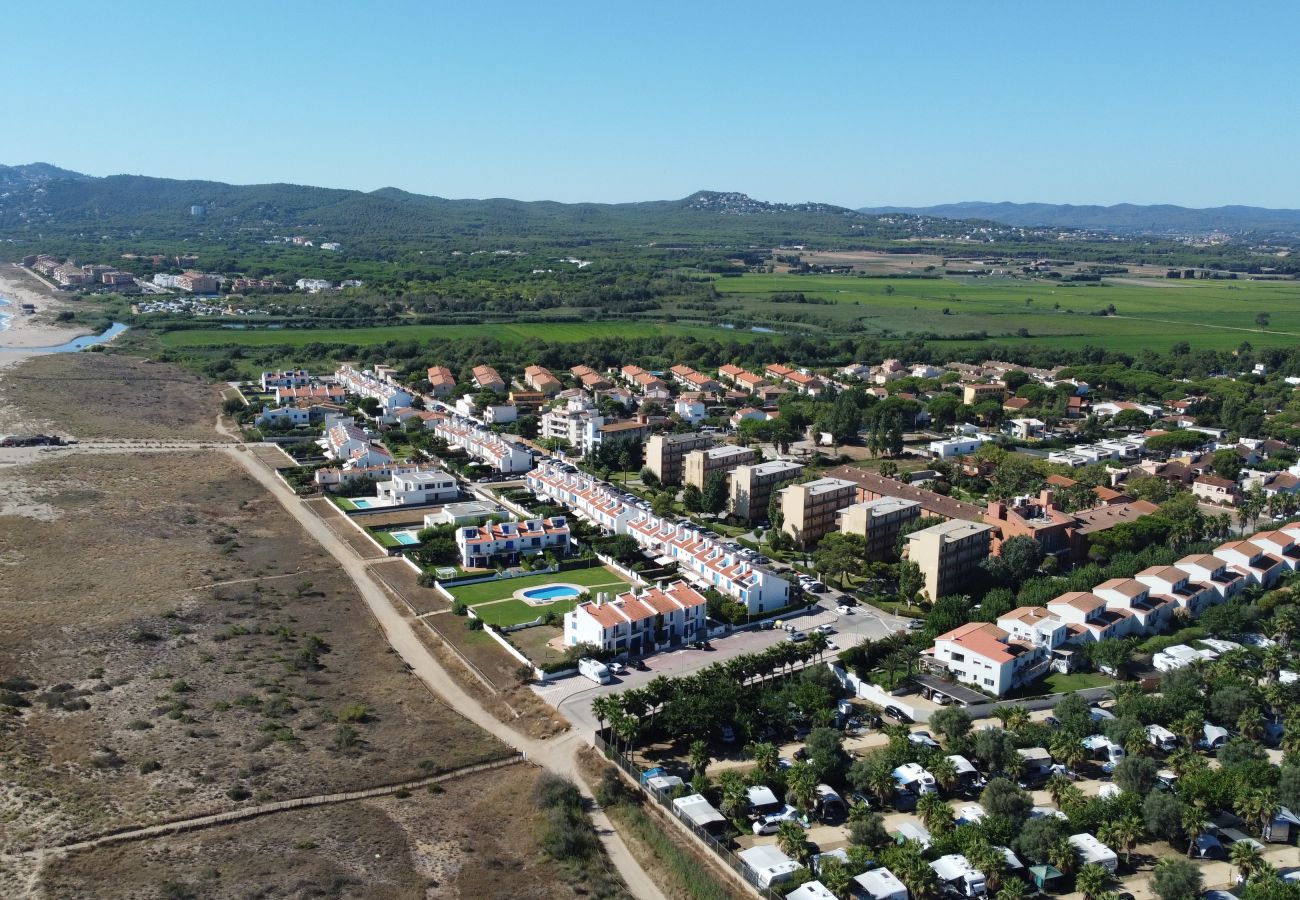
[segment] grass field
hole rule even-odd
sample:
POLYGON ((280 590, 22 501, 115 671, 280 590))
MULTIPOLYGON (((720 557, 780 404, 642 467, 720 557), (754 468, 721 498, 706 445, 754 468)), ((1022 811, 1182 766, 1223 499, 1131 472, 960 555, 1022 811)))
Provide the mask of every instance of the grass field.
POLYGON ((1132 352, 1149 348, 1163 351, 1183 339, 1196 347, 1235 348, 1245 339, 1258 347, 1293 346, 1300 338, 1300 282, 1129 280, 1071 284, 1006 278, 870 279, 831 275, 809 276, 774 274, 720 279, 714 284, 730 311, 764 322, 793 321, 831 333, 857 332, 892 338, 921 333, 953 337, 980 331, 1002 342, 1079 348, 1088 344, 1132 352), (799 304, 773 296, 798 293, 821 302, 799 304), (1114 305, 1116 316, 1090 315, 1114 305), (1261 313, 1268 315, 1268 325, 1256 322, 1261 313))
MULTIPOLYGON (((513 600, 516 590, 541 587, 548 584, 576 584, 586 588, 605 587, 612 593, 628 588, 628 581, 603 567, 593 568, 576 568, 572 571, 541 575, 531 575, 496 581, 484 581, 480 583, 448 588, 452 597, 468 606, 475 606, 496 601, 507 601, 534 613, 523 617, 518 622, 528 622, 549 609, 559 609, 565 601, 559 601, 547 606, 531 606, 521 601, 513 600)), ((566 609, 572 609, 572 601, 566 609)), ((502 609, 503 616, 508 610, 502 609)))
POLYGON ((480 338, 494 338, 504 343, 521 343, 528 340, 540 340, 558 343, 577 343, 605 337, 641 338, 691 336, 702 338, 753 340, 758 334, 713 327, 628 321, 630 322, 484 324, 480 325, 419 325, 358 328, 264 329, 245 330, 216 328, 165 332, 158 335, 162 345, 172 349, 234 344, 245 346, 304 346, 311 343, 369 345, 398 341, 458 340, 480 338))

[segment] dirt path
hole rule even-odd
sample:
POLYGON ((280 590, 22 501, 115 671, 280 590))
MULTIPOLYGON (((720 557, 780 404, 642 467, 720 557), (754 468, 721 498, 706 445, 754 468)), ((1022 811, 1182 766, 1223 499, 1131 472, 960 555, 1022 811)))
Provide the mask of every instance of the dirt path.
MULTIPOLYGON (((549 741, 539 741, 521 735, 491 715, 470 696, 419 639, 412 623, 396 608, 381 585, 373 578, 368 566, 326 523, 303 505, 300 499, 259 461, 242 448, 226 447, 225 451, 272 494, 286 510, 344 569, 369 607, 390 645, 438 697, 479 727, 526 755, 528 759, 576 782, 589 799, 594 795, 580 773, 576 756, 584 743, 572 729, 549 741)), ((633 895, 644 900, 665 900, 664 895, 635 860, 603 811, 592 799, 591 816, 606 852, 633 895)), ((218 422, 218 430, 229 434, 218 422)))
POLYGON ((221 825, 285 811, 375 798, 412 790, 482 771, 525 762, 521 755, 501 760, 473 765, 438 775, 397 784, 356 791, 336 793, 297 798, 179 820, 106 834, 69 844, 26 851, 13 856, 43 860, 55 855, 89 849, 110 844, 145 839, 221 825))

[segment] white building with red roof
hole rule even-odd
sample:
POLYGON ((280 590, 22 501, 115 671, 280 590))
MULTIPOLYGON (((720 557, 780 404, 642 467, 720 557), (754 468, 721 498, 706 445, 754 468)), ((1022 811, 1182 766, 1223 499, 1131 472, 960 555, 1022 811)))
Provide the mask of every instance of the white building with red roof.
POLYGON ((621 594, 611 601, 600 597, 580 604, 564 616, 564 641, 567 646, 591 645, 608 652, 644 655, 704 636, 706 632, 706 601, 702 594, 684 580, 621 594))
POLYGON ((517 563, 521 557, 532 556, 551 550, 558 555, 565 555, 569 550, 570 534, 566 519, 562 515, 518 521, 497 522, 463 527, 457 530, 455 540, 461 555, 461 565, 466 568, 491 568, 498 563, 509 564, 517 563))
MULTIPOLYGON (((972 622, 936 637, 934 644, 926 653, 930 667, 939 667, 955 680, 975 686, 988 693, 1000 696, 1042 674, 1050 660, 1050 647, 1035 645, 1026 640, 1013 638, 1009 632, 992 623, 972 622)), ((1067 628, 1063 623, 1059 623, 1061 633, 1067 628)))
POLYGON ((448 419, 437 424, 433 429, 435 434, 446 440, 449 446, 462 449, 472 457, 502 473, 516 473, 526 471, 532 467, 532 454, 525 446, 514 443, 491 431, 474 424, 448 419))

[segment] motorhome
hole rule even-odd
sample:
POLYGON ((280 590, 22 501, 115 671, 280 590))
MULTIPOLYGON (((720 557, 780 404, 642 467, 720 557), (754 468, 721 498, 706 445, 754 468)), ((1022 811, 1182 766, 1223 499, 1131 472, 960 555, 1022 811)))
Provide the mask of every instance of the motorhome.
POLYGON ((894 769, 892 774, 898 791, 902 793, 910 793, 918 797, 938 791, 934 776, 926 770, 918 763, 908 763, 894 769))
POLYGON ((611 683, 612 676, 607 665, 600 661, 592 658, 582 658, 578 664, 578 670, 580 674, 602 685, 611 683))
POLYGON ((1147 739, 1152 746, 1164 752, 1170 752, 1177 747, 1177 735, 1157 723, 1146 726, 1147 739))
POLYGON ((987 887, 985 875, 972 866, 965 856, 958 854, 949 854, 931 862, 930 866, 934 871, 942 887, 963 897, 980 898, 987 896, 987 887))
POLYGON ((967 791, 973 791, 982 788, 985 784, 985 780, 971 762, 963 756, 957 755, 951 755, 946 758, 952 763, 956 774, 956 786, 958 790, 967 791))
POLYGON ((770 788, 760 785, 748 787, 747 796, 750 815, 754 817, 760 817, 780 811, 784 805, 770 788))
POLYGON ((1072 835, 1068 838, 1069 842, 1074 848, 1082 865, 1093 864, 1099 865, 1106 869, 1110 874, 1114 874, 1118 866, 1118 855, 1089 832, 1072 835))
POLYGON ((1100 734, 1088 736, 1081 741, 1083 745, 1092 755, 1096 759, 1106 760, 1103 770, 1111 772, 1116 765, 1125 758, 1124 748, 1112 742, 1106 737, 1100 734))
POLYGON ((910 900, 906 886, 887 868, 881 867, 864 873, 854 878, 853 896, 862 900, 910 900))
POLYGON ((1035 784, 1048 778, 1052 772, 1053 760, 1048 751, 1040 747, 1018 749, 1017 753, 1021 759, 1021 769, 1022 781, 1028 784, 1035 784))

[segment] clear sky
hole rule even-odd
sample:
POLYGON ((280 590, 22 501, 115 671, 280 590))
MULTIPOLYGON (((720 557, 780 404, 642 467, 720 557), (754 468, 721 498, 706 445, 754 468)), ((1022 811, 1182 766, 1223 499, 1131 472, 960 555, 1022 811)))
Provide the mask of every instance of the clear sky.
POLYGON ((132 173, 246 183, 281 181, 363 189, 391 186, 441 196, 610 201, 678 198, 700 189, 735 190, 773 201, 817 200, 853 206, 986 200, 1300 207, 1300 50, 1300 2, 1099 1, 1039 2, 640 2, 461 2, 238 0, 204 3, 45 0, 24 15, 11 11, 1 60, 8 113, 0 135, 0 163, 44 161, 96 175, 132 173))

